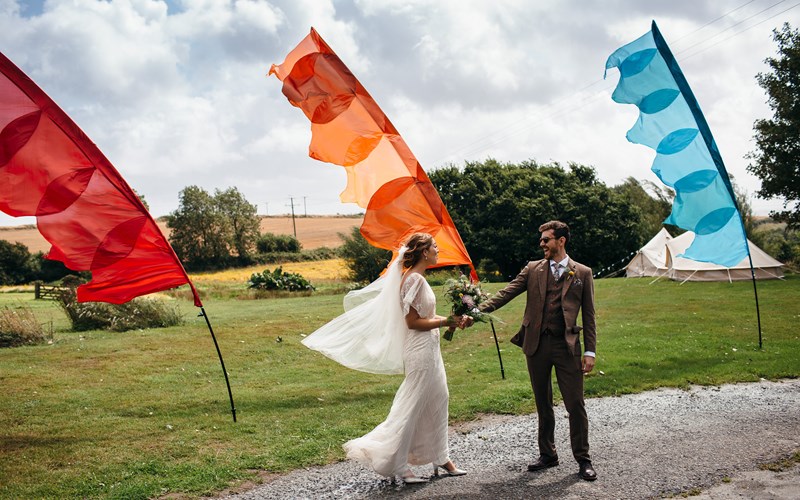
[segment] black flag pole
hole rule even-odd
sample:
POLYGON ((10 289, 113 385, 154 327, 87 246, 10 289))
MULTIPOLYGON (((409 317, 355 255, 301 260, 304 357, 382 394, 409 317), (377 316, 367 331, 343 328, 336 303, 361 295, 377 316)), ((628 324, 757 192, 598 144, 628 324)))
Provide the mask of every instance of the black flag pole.
POLYGON ((501 375, 502 379, 505 379, 504 370, 499 344, 496 333, 494 325, 492 320, 490 318, 490 322, 494 338, 495 343, 497 350, 498 357, 500 365, 501 375))
POLYGON ((762 349, 762 332, 760 316, 760 311, 757 291, 755 271, 751 255, 749 251, 749 242, 748 244, 748 256, 750 267, 754 291, 756 310, 757 315, 758 331, 758 335, 759 349, 762 349))
POLYGON ((203 307, 201 307, 201 312, 200 316, 204 317, 209 330, 215 345, 222 368, 229 396, 232 414, 234 423, 237 421, 236 416, 236 411, 233 398, 228 376, 227 372, 225 368, 224 361, 216 338, 209 319, 203 307))

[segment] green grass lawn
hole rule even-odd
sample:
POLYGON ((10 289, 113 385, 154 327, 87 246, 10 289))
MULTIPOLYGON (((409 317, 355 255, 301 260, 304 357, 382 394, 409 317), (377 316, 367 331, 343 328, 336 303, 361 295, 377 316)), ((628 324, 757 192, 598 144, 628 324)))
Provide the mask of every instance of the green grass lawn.
MULTIPOLYGON (((55 334, 53 344, 0 350, 0 498, 65 497, 148 498, 174 493, 196 496, 217 491, 263 471, 278 472, 342 459, 341 443, 369 431, 385 417, 402 376, 371 375, 346 369, 299 344, 302 337, 341 312, 341 294, 258 300, 206 299, 206 305, 228 369, 237 409, 238 423, 233 424, 222 372, 206 324, 189 301, 177 302, 187 318, 185 326, 121 333, 68 331, 68 321, 54 303, 32 300, 32 294, 0 293, 0 306, 27 303, 55 334)), ((647 279, 618 279, 597 281, 598 359, 595 372, 587 378, 586 391, 589 398, 630 393, 665 386, 675 387, 796 377, 800 372, 797 323, 800 316, 800 278, 790 277, 784 281, 759 282, 764 348, 759 350, 752 284, 651 282, 647 279)), ((528 413, 534 410, 522 351, 507 342, 518 328, 524 304, 521 296, 496 314, 506 323, 497 324, 507 379, 501 380, 491 329, 487 324, 456 333, 453 343, 442 342, 449 381, 451 423, 473 419, 481 413, 528 413)), ((488 284, 484 288, 495 292, 501 284, 488 284)))

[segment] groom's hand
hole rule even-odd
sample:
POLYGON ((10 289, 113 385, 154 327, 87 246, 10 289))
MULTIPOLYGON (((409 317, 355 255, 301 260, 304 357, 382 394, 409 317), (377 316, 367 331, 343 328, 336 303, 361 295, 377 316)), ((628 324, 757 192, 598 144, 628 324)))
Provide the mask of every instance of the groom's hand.
POLYGON ((595 358, 591 356, 583 356, 582 361, 582 363, 583 373, 587 374, 591 372, 592 371, 595 364, 595 358))

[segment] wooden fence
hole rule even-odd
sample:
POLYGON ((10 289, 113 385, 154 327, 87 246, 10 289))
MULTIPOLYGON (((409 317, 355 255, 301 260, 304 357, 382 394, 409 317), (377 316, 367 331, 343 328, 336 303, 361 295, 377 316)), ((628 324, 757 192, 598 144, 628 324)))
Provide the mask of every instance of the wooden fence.
POLYGON ((57 300, 61 292, 69 290, 69 287, 59 286, 47 286, 40 282, 35 282, 34 287, 35 299, 42 299, 57 300))

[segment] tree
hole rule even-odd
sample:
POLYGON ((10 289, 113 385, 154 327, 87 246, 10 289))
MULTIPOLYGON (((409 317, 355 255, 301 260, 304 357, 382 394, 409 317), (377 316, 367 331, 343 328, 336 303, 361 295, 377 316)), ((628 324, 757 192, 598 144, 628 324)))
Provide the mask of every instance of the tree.
POLYGON ((570 224, 573 237, 567 248, 571 257, 598 270, 617 263, 644 243, 637 229, 640 223, 640 213, 626 197, 609 188, 599 181, 593 168, 571 163, 567 171, 557 163, 541 165, 531 160, 518 164, 502 164, 491 158, 483 162, 467 162, 462 171, 453 165, 434 171, 430 176, 456 225, 474 262, 493 262, 504 277, 509 278, 517 274, 526 261, 542 257, 538 242, 538 227, 547 220, 559 219, 570 224))
POLYGON ((339 232, 339 236, 344 241, 339 250, 340 255, 345 261, 350 270, 350 279, 359 282, 371 282, 378 278, 390 261, 392 253, 387 250, 371 246, 360 232, 359 227, 353 227, 350 236, 339 232))
POLYGON ((256 207, 248 202, 236 188, 230 188, 224 191, 216 190, 214 196, 196 186, 188 186, 181 191, 179 208, 167 217, 167 225, 171 230, 169 240, 179 258, 188 262, 186 266, 195 269, 221 268, 232 264, 235 259, 245 264, 254 251, 259 234, 259 219, 256 213, 256 207))
POLYGON ((145 196, 141 194, 137 191, 134 188, 134 194, 138 197, 145 208, 149 213, 150 210, 149 205, 145 199, 145 196))
POLYGON ((260 221, 257 215, 256 206, 248 202, 237 188, 229 188, 224 191, 215 191, 214 200, 221 215, 227 219, 232 231, 230 244, 238 257, 243 260, 253 253, 258 238, 260 234, 260 221))
POLYGON ((31 274, 28 282, 38 280, 47 283, 54 282, 60 280, 66 276, 71 275, 75 275, 86 279, 86 281, 91 280, 91 271, 85 271, 79 272, 67 268, 62 261, 46 259, 44 252, 37 252, 31 256, 30 264, 31 274))
POLYGON ((230 259, 228 244, 232 239, 232 229, 224 215, 219 211, 213 198, 204 190, 196 186, 187 186, 180 194, 179 208, 167 217, 167 227, 171 229, 169 240, 179 258, 187 262, 187 267, 198 269, 218 267, 223 267, 229 263, 230 259))
POLYGON ((746 237, 754 242, 760 247, 761 245, 757 231, 758 222, 753 214, 752 206, 747 192, 736 183, 735 179, 731 178, 731 182, 734 192, 738 209, 744 226, 746 237))
POLYGON ((0 240, 0 285, 15 285, 27 283, 30 279, 31 270, 30 268, 32 257, 27 247, 23 244, 18 242, 12 243, 5 240, 0 240))
POLYGON ((747 168, 762 181, 761 187, 757 194, 763 198, 784 197, 784 211, 774 212, 770 215, 777 220, 784 221, 791 227, 800 228, 800 32, 785 22, 781 30, 773 30, 773 38, 778 44, 778 57, 765 59, 772 71, 756 75, 757 82, 768 94, 768 103, 774 114, 772 119, 761 119, 756 121, 754 125, 756 145, 757 149, 746 156, 753 161, 747 168))
MULTIPOLYGON (((668 188, 659 186, 650 181, 644 180, 640 181, 632 177, 628 177, 624 183, 614 187, 613 190, 625 197, 635 208, 640 214, 640 222, 638 231, 640 238, 644 243, 661 230, 664 220, 670 215, 674 193, 668 188)), ((678 232, 673 228, 669 228, 672 235, 678 232)))

